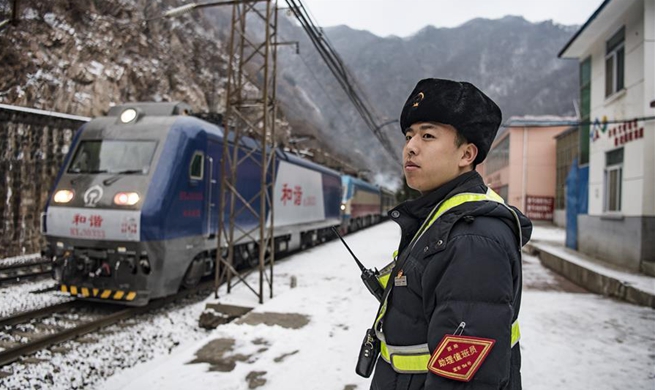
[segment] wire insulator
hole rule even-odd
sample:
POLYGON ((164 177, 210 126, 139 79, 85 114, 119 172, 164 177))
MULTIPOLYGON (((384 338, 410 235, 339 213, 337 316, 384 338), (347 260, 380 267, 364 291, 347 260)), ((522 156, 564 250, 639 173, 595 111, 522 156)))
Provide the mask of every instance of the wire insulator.
POLYGON ((188 13, 194 10, 197 6, 197 4, 191 3, 193 4, 189 4, 175 8, 165 12, 163 15, 165 18, 175 17, 188 13))

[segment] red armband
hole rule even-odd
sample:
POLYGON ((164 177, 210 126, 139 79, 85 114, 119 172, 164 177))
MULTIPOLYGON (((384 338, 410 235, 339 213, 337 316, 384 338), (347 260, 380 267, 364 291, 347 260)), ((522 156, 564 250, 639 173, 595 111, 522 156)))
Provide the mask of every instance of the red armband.
POLYGON ((491 349, 495 343, 495 340, 475 337, 450 335, 446 334, 443 338, 432 355, 428 365, 429 371, 442 377, 465 382, 469 382, 485 360, 491 349))

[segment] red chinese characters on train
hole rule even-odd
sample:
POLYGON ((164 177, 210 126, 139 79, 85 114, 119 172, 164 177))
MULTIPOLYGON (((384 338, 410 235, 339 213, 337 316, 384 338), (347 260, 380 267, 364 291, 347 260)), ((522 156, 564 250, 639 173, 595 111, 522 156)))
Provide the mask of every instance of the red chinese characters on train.
POLYGON ((294 200, 293 204, 297 206, 302 204, 302 189, 300 186, 296 186, 295 185, 293 194, 294 196, 294 200))
POLYGON ((132 218, 124 218, 121 224, 120 230, 122 234, 133 235, 137 234, 138 229, 138 225, 136 219, 132 218))
POLYGON ((316 205, 316 197, 311 195, 303 197, 303 191, 302 186, 296 185, 291 188, 288 183, 284 183, 281 192, 282 192, 280 200, 285 207, 288 202, 294 206, 300 206, 311 207, 316 205))
POLYGON ((315 207, 318 203, 315 195, 308 195, 303 192, 302 186, 298 185, 291 187, 288 183, 284 183, 281 192, 281 196, 280 200, 283 206, 287 206, 287 202, 289 202, 289 206, 315 207))
POLYGON ((105 238, 105 233, 102 227, 103 219, 101 215, 92 214, 88 217, 82 214, 76 213, 73 217, 71 222, 75 227, 70 227, 70 232, 71 236, 89 238, 96 238, 100 239, 105 238))
POLYGON ((87 225, 90 227, 98 227, 98 228, 102 227, 103 218, 99 215, 90 215, 88 218, 84 215, 78 213, 73 216, 72 224, 76 226, 83 226, 87 225))
POLYGON ((179 194, 179 199, 183 201, 203 201, 204 197, 202 192, 191 192, 181 191, 179 194))
POLYGON ((187 209, 183 210, 183 217, 186 217, 197 218, 201 217, 201 213, 200 209, 187 209))
POLYGON ((290 187, 289 189, 287 182, 283 184, 282 192, 282 196, 280 200, 282 201, 284 206, 286 206, 287 201, 289 201, 293 199, 293 191, 290 187))

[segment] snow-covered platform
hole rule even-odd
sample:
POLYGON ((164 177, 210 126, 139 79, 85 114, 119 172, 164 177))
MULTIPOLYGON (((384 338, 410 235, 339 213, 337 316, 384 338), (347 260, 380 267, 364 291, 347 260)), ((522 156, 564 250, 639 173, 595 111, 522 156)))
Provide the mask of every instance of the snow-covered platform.
MULTIPOLYGON (((218 300, 209 297, 201 306, 221 304, 254 309, 238 319, 207 331, 205 337, 191 340, 148 361, 117 373, 95 387, 104 390, 156 388, 162 390, 197 389, 256 390, 364 390, 369 388, 371 380, 356 376, 354 367, 365 330, 372 325, 378 304, 361 283, 358 269, 341 243, 335 240, 275 263, 274 297, 259 304, 255 295, 242 284, 235 286, 230 295, 221 287, 218 300)), ((655 345, 652 335, 655 310, 588 293, 542 265, 538 258, 525 254, 524 259, 524 288, 520 315, 523 387, 530 390, 565 389, 623 389, 628 382, 633 389, 653 389, 655 379, 652 375, 655 345)), ((401 234, 396 224, 387 222, 345 237, 354 252, 367 267, 381 267, 390 261, 401 234)), ((248 280, 255 285, 258 275, 249 275, 248 280)), ((225 312, 219 306, 209 306, 218 312, 225 312)))
POLYGON ((574 250, 565 247, 565 229, 550 225, 536 225, 530 242, 524 247, 524 251, 539 257, 544 265, 562 275, 568 279, 592 292, 616 298, 639 305, 655 308, 655 277, 648 276, 627 271, 574 250))

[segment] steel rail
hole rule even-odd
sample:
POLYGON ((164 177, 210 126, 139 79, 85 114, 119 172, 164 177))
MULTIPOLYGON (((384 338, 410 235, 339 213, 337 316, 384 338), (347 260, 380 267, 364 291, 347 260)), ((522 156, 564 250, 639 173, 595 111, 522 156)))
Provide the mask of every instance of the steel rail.
POLYGON ((10 282, 17 281, 17 279, 22 279, 31 278, 48 274, 50 273, 52 268, 51 261, 45 260, 47 261, 40 261, 29 263, 15 264, 3 267, 0 267, 0 285, 6 282, 10 282))
POLYGON ((46 264, 50 264, 52 260, 36 260, 38 261, 20 263, 16 263, 8 265, 2 265, 2 262, 0 262, 0 272, 3 272, 7 270, 25 268, 38 265, 40 266, 46 264))
POLYGON ((68 301, 65 302, 42 308, 20 313, 6 317, 0 319, 0 327, 5 326, 9 326, 22 323, 25 323, 33 319, 44 317, 50 314, 69 310, 80 306, 80 301, 68 301))
POLYGON ((21 357, 26 356, 48 347, 74 338, 112 324, 135 315, 135 310, 140 308, 127 308, 99 319, 85 323, 77 327, 64 330, 60 332, 37 339, 13 348, 8 349, 0 352, 0 367, 18 360, 21 357))
POLYGON ((16 282, 18 282, 20 278, 21 279, 35 278, 36 277, 50 274, 51 270, 46 270, 48 271, 44 271, 22 274, 10 276, 6 276, 0 277, 0 285, 7 283, 16 282))
MULTIPOLYGON (((0 352, 0 367, 4 366, 17 360, 22 357, 30 355, 38 351, 60 343, 114 324, 122 320, 150 311, 158 309, 178 299, 186 297, 204 289, 211 291, 214 285, 212 281, 200 284, 194 288, 183 290, 171 296, 151 301, 148 305, 140 307, 130 307, 100 318, 80 325, 74 328, 67 329, 55 334, 49 335, 13 348, 8 349, 0 352)), ((26 318, 28 313, 24 313, 23 317, 26 318)), ((54 308, 62 304, 51 307, 54 308)), ((79 302, 74 300, 72 303, 79 302)))

